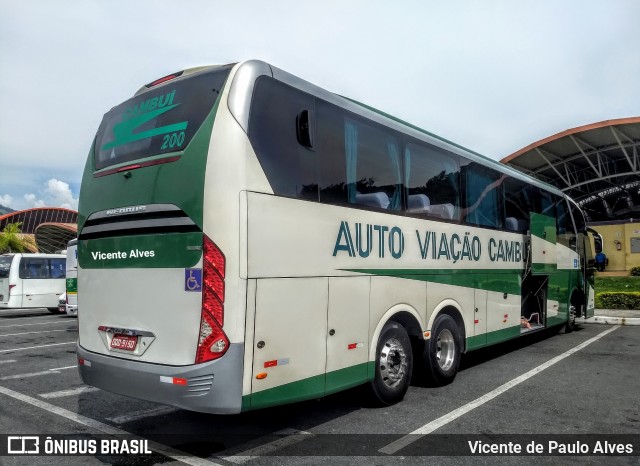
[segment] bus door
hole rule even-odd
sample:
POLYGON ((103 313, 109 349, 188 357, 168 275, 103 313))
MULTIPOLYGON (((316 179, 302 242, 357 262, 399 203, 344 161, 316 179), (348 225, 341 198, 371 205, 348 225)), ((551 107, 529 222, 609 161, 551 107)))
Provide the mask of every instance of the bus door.
POLYGON ((584 295, 585 308, 584 306, 585 313, 582 317, 586 318, 593 317, 595 312, 595 259, 592 246, 598 238, 602 243, 602 237, 593 229, 587 228, 587 234, 578 234, 578 241, 582 241, 584 245, 584 254, 581 254, 581 266, 582 270, 585 296, 584 295))
POLYGON ((553 317, 557 312, 558 301, 548 301, 548 294, 549 276, 555 273, 557 269, 556 238, 556 219, 546 215, 530 212, 530 248, 528 252, 527 265, 521 286, 522 299, 521 308, 522 317, 526 319, 528 323, 522 330, 526 331, 546 326, 548 313, 553 317))
POLYGON ((531 212, 531 218, 531 273, 534 275, 546 275, 555 272, 557 263, 556 250, 556 222, 555 218, 531 212))

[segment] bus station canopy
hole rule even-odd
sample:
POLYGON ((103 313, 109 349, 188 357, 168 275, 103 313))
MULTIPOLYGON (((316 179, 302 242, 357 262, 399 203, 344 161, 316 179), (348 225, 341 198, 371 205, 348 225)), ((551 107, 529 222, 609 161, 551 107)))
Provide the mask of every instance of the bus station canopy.
POLYGON ((578 203, 584 210, 590 222, 630 220, 640 218, 640 117, 632 117, 599 122, 567 130, 536 142, 504 158, 501 162, 559 188, 578 203))
POLYGON ((69 241, 77 236, 77 219, 78 215, 77 211, 64 208, 42 207, 13 212, 0 216, 0 232, 9 224, 19 223, 22 234, 30 235, 35 238, 35 242, 37 246, 37 252, 50 253, 66 249, 68 241, 69 241))
POLYGON ((67 243, 77 237, 77 224, 61 223, 43 223, 38 226, 35 232, 35 240, 39 251, 45 253, 56 253, 67 249, 67 243))

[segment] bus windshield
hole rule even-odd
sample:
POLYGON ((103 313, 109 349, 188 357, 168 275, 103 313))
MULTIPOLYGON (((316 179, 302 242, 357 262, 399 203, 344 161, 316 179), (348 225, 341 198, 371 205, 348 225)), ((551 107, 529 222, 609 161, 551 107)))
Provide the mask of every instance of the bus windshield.
POLYGON ((115 107, 105 114, 97 133, 94 153, 95 169, 100 170, 110 166, 162 154, 181 151, 186 147, 212 108, 220 93, 231 68, 231 64, 203 71, 166 83, 134 97, 115 107))
POLYGON ((0 255, 0 278, 8 278, 11 264, 14 256, 12 255, 0 255))

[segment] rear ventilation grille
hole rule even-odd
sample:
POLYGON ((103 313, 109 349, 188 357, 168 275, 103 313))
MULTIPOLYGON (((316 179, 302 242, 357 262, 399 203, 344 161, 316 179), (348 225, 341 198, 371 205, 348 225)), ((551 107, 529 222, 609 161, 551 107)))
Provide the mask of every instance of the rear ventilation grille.
POLYGON ((142 205, 104 210, 90 215, 84 225, 78 239, 93 239, 109 237, 182 232, 201 232, 200 228, 192 221, 184 211, 172 204, 155 204, 151 205, 142 205))
POLYGON ((210 391, 213 383, 214 375, 204 375, 206 376, 194 377, 188 379, 188 392, 195 394, 204 394, 210 391))

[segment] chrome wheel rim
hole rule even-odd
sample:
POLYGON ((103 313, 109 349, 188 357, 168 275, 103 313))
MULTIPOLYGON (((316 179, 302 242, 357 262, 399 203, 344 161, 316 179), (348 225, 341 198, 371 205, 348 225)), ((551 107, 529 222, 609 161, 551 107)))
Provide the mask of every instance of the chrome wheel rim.
POLYGON ((381 349, 379 366, 382 380, 388 387, 393 387, 402 382, 407 372, 407 357, 404 349, 398 339, 391 338, 384 343, 381 349))
POLYGON ((443 329, 438 335, 436 345, 436 359, 439 366, 442 371, 448 371, 453 365, 455 358, 455 340, 453 335, 449 329, 443 329))

